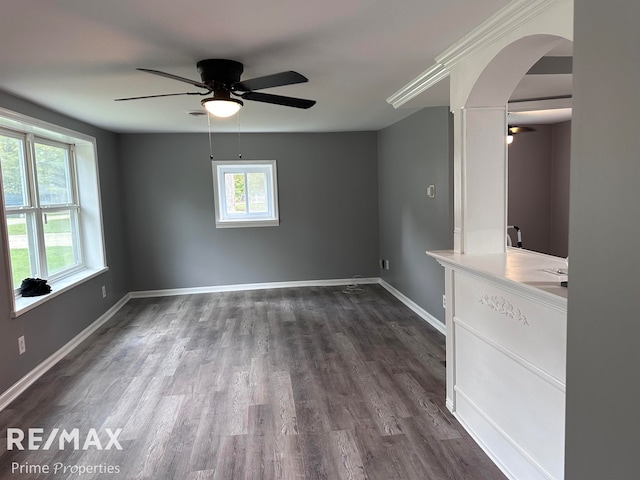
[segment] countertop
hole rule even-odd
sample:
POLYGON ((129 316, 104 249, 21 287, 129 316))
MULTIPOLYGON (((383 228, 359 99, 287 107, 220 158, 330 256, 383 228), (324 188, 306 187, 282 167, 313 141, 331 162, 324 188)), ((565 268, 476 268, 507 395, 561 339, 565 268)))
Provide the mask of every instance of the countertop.
POLYGON ((503 253, 487 254, 462 254, 449 250, 425 252, 430 256, 434 258, 443 265, 458 270, 473 274, 508 285, 566 308, 566 301, 569 288, 560 286, 560 282, 569 279, 567 274, 568 269, 564 258, 556 257, 540 253, 511 247, 507 247, 507 251, 503 253))

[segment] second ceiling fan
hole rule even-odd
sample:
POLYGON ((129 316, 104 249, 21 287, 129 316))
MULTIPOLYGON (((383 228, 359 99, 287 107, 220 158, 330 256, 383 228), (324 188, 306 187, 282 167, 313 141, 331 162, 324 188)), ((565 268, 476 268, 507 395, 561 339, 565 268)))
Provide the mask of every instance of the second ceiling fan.
POLYGON ((236 61, 224 59, 206 59, 198 62, 196 66, 202 81, 193 80, 157 70, 138 68, 137 70, 161 76, 182 82, 206 90, 202 92, 185 92, 122 98, 115 101, 124 101, 171 96, 188 95, 212 96, 201 100, 202 106, 215 116, 222 117, 233 116, 243 105, 242 100, 247 100, 305 109, 312 107, 316 102, 312 100, 257 92, 257 90, 307 82, 307 78, 296 71, 287 71, 242 81, 243 64, 236 61))

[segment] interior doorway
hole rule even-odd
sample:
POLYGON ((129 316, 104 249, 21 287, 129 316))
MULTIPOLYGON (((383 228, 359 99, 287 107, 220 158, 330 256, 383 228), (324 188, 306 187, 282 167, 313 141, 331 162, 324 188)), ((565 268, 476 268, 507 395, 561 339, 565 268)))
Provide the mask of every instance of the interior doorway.
POLYGON ((568 256, 569 193, 570 167, 570 152, 573 77, 572 73, 573 43, 567 39, 538 60, 525 74, 511 95, 508 105, 508 121, 510 137, 508 137, 508 160, 507 243, 516 246, 519 238, 522 242, 522 248, 561 257, 568 256))
POLYGON ((462 253, 493 253, 504 252, 506 248, 507 229, 508 181, 507 121, 509 99, 532 66, 547 54, 568 41, 566 37, 545 33, 514 37, 491 52, 484 52, 483 63, 478 60, 455 72, 452 77, 452 96, 451 106, 454 113, 454 167, 455 195, 454 204, 455 214, 454 249, 462 253))

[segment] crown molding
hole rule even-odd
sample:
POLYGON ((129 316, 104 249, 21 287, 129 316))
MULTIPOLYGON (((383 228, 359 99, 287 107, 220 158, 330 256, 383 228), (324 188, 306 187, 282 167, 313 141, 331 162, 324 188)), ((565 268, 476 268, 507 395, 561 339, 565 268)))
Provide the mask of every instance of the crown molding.
POLYGON ((450 72, 441 64, 434 64, 427 70, 403 87, 397 92, 385 100, 396 109, 448 76, 450 72))
POLYGON ((445 51, 435 59, 437 63, 442 65, 449 70, 467 58, 496 43, 514 30, 529 22, 540 14, 556 4, 564 2, 566 0, 512 0, 509 4, 482 23, 445 51))
POLYGON ((443 79, 450 75, 451 70, 459 63, 494 44, 514 30, 527 23, 543 12, 560 3, 566 2, 568 0, 513 0, 467 34, 437 57, 433 65, 386 100, 396 109, 443 79))

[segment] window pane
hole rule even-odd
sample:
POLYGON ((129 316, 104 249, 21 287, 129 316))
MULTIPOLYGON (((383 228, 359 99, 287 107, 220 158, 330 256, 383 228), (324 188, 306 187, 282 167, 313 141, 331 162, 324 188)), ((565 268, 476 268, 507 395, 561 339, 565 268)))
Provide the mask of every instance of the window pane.
POLYGON ((37 174, 39 199, 41 205, 67 204, 72 202, 68 149, 63 147, 35 143, 35 150, 36 166, 37 174))
POLYGON ((276 226, 279 224, 277 197, 276 166, 275 161, 232 161, 232 162, 213 161, 213 166, 216 228, 276 226))
POLYGON ((225 173, 225 180, 226 208, 227 214, 230 214, 246 213, 245 188, 245 178, 243 173, 225 173))
POLYGON ((28 198, 25 173, 25 166, 24 143, 21 139, 4 136, 0 136, 0 163, 2 171, 2 177, 5 205, 7 207, 24 206, 28 206, 28 198))
POLYGON ((266 195, 267 191, 267 181, 266 174, 262 173, 247 173, 248 193, 249 213, 264 213, 268 211, 267 204, 267 199, 266 195))
POLYGON ((75 234, 75 216, 72 211, 61 211, 63 212, 43 213, 43 225, 47 267, 49 275, 71 268, 77 264, 75 234))
POLYGON ((7 216, 7 227, 9 242, 13 287, 14 289, 19 288, 23 279, 36 276, 37 254, 35 244, 35 238, 32 214, 13 214, 7 216))

